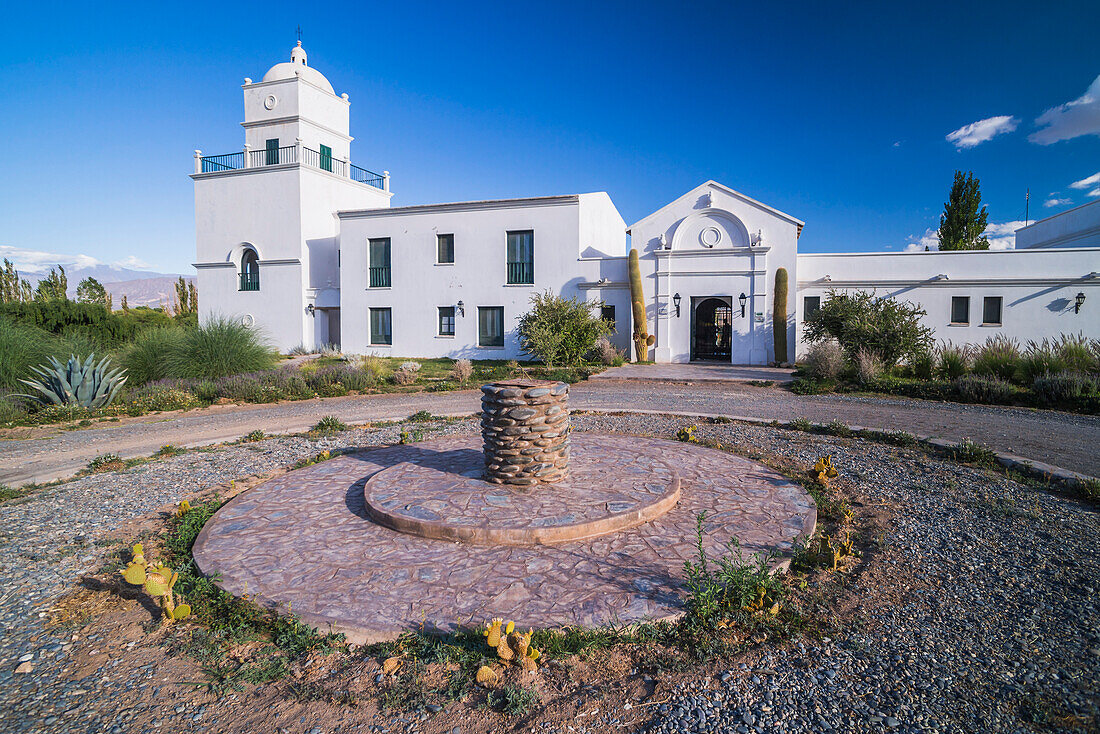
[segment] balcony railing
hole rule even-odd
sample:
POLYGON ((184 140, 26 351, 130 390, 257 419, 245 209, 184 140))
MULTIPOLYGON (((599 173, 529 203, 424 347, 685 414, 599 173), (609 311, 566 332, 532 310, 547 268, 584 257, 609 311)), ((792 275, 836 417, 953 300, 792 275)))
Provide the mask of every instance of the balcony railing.
POLYGON ((533 284, 533 262, 509 262, 507 265, 507 284, 521 284, 526 285, 533 284))
POLYGON ((202 155, 200 150, 195 152, 195 173, 220 173, 234 171, 246 168, 257 168, 267 166, 299 163, 389 192, 389 172, 378 173, 353 165, 349 161, 337 158, 303 146, 294 145, 259 150, 247 150, 240 152, 209 156, 202 155))
POLYGON ((249 167, 258 167, 268 165, 277 165, 297 162, 296 161, 297 150, 296 146, 285 146, 276 148, 266 148, 261 150, 249 151, 249 167))
POLYGON ((391 283, 390 276, 390 266, 373 266, 369 268, 369 284, 371 288, 380 287, 390 287, 391 283))
POLYGON ((258 273, 240 273, 240 291, 259 291, 259 277, 258 273))

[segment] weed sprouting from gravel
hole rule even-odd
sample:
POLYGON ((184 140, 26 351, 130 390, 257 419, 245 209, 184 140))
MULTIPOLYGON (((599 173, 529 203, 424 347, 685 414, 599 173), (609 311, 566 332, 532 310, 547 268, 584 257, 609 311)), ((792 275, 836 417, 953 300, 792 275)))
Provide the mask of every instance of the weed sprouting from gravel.
POLYGON ((348 425, 335 416, 328 415, 321 418, 310 430, 311 433, 328 434, 332 434, 348 430, 348 425))
POLYGON ((507 715, 523 715, 532 709, 539 701, 537 691, 519 686, 507 685, 496 691, 489 691, 487 698, 487 705, 494 710, 507 715))

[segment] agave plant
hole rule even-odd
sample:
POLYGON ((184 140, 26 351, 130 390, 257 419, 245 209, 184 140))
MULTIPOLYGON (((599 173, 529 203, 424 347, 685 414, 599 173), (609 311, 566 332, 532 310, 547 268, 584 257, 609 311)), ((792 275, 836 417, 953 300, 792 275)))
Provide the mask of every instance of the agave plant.
POLYGON ((90 409, 101 408, 111 403, 126 380, 125 370, 118 368, 109 371, 110 359, 106 357, 94 364, 95 354, 91 353, 83 363, 73 354, 65 365, 53 356, 49 358, 50 364, 31 369, 38 376, 31 380, 20 381, 42 394, 21 395, 46 405, 76 405, 90 409))

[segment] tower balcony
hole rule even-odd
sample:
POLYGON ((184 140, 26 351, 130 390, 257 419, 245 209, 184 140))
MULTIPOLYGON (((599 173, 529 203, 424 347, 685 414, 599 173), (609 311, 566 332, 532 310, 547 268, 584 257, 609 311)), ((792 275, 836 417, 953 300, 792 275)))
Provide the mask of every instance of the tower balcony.
POLYGON ((229 173, 247 169, 300 164, 388 192, 390 188, 388 171, 377 173, 350 163, 348 159, 339 159, 299 144, 259 150, 250 150, 247 145, 243 151, 217 155, 204 155, 197 149, 194 154, 195 174, 206 174, 229 173))

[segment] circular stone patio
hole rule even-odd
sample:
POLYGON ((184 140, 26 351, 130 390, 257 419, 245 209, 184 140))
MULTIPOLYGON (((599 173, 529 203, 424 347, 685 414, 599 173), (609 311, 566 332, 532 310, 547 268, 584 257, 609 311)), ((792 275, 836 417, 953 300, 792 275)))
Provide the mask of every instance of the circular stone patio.
POLYGON ((250 489, 227 503, 205 526, 193 547, 197 566, 226 590, 293 613, 311 625, 344 633, 359 643, 392 638, 414 626, 444 632, 499 616, 525 627, 588 626, 670 618, 679 614, 683 563, 696 557, 696 516, 706 511, 704 546, 711 558, 725 553, 725 544, 736 536, 744 552, 788 551, 796 538, 811 535, 817 518, 814 503, 801 487, 761 464, 724 452, 676 441, 577 432, 571 438, 574 469, 592 455, 588 501, 568 497, 581 489, 576 476, 572 488, 543 486, 502 492, 501 485, 489 485, 482 500, 474 500, 481 458, 475 434, 362 451, 288 473, 250 489), (526 545, 469 543, 399 532, 372 519, 365 493, 374 506, 436 527, 526 530, 567 528, 640 512, 666 498, 675 483, 679 501, 632 526, 585 539, 547 544, 552 538, 526 537, 526 545), (430 476, 457 490, 452 496, 421 481, 430 476), (406 497, 399 495, 403 480, 411 480, 406 497))
POLYGON ((630 438, 595 434, 579 434, 571 438, 569 476, 554 483, 520 487, 485 481, 485 462, 479 437, 445 439, 417 445, 422 454, 376 473, 367 480, 364 492, 367 513, 372 519, 395 530, 431 538, 486 544, 528 545, 567 542, 624 530, 655 519, 673 508, 681 495, 677 469, 660 460, 623 463, 622 458, 631 451, 630 438))

